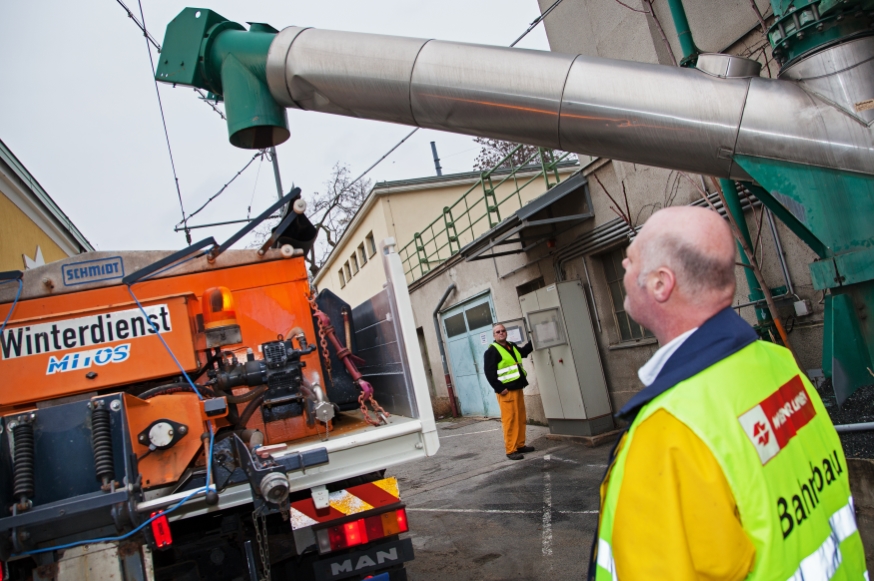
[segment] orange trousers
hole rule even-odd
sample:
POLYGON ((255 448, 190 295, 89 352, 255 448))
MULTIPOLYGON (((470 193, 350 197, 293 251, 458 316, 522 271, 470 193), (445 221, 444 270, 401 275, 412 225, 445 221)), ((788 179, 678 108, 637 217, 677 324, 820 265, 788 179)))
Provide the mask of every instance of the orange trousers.
POLYGON ((500 409, 506 453, 510 454, 526 444, 526 412, 523 389, 510 391, 505 395, 496 394, 500 409))

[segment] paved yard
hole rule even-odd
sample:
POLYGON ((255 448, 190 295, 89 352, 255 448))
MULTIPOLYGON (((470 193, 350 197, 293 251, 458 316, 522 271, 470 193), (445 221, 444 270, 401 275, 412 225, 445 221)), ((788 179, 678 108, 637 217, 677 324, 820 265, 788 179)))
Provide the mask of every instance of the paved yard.
POLYGON ((416 559, 407 566, 410 581, 481 580, 545 580, 582 579, 587 566, 591 542, 598 516, 598 488, 611 445, 591 449, 580 445, 546 440, 548 428, 528 426, 528 443, 538 449, 520 461, 508 461, 504 454, 500 423, 494 420, 472 421, 438 423, 441 447, 435 457, 397 468, 391 473, 399 478, 402 498, 407 504, 416 559))

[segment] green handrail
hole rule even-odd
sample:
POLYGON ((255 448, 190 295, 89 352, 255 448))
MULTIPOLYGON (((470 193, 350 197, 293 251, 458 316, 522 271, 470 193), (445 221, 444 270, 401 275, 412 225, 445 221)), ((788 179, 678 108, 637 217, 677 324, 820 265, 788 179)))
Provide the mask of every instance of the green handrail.
POLYGON ((417 280, 459 252, 463 245, 461 241, 466 234, 472 240, 476 238, 478 225, 483 232, 500 224, 502 212, 506 215, 523 207, 521 191, 536 181, 543 179, 548 190, 560 182, 558 166, 570 154, 566 153, 557 158, 551 151, 539 149, 517 166, 512 159, 522 146, 518 145, 493 167, 482 173, 479 180, 474 184, 450 206, 444 207, 440 215, 414 235, 412 239, 398 251, 409 283, 417 280), (512 179, 513 189, 506 197, 498 200, 497 191, 512 179), (495 175, 508 161, 511 165, 510 171, 503 175, 495 175), (520 173, 537 172, 520 184, 520 173), (550 172, 554 177, 554 184, 550 177, 550 172))

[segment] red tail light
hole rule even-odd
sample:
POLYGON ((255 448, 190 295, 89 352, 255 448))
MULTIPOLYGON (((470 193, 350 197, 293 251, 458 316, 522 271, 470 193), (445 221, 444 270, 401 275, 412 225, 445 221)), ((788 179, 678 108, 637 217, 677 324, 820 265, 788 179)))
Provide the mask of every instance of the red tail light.
POLYGON ((151 522, 151 529, 157 548, 165 548, 172 545, 172 537, 168 520, 165 514, 161 513, 152 513, 151 516, 160 515, 151 522))
POLYGON ((371 541, 409 531, 405 509, 399 509, 333 526, 316 531, 320 554, 367 543, 371 541))

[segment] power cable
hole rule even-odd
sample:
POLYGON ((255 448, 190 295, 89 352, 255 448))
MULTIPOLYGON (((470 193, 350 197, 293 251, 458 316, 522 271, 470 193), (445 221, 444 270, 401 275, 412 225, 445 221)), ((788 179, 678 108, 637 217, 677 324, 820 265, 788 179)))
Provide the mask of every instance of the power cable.
POLYGON ((188 244, 192 243, 190 231, 187 226, 187 219, 185 213, 179 181, 176 169, 169 137, 162 101, 158 84, 155 74, 156 71, 150 45, 150 38, 146 28, 143 9, 141 0, 138 0, 140 15, 149 58, 151 70, 151 74, 155 87, 166 142, 169 156, 182 217, 186 239, 188 244))
MULTIPOLYGON (((160 54, 162 50, 161 46, 148 31, 145 26, 144 22, 140 22, 125 3, 121 0, 115 0, 126 12, 128 16, 142 32, 152 46, 154 46, 158 53, 160 54)), ((223 112, 216 107, 212 99, 199 88, 193 87, 194 92, 198 93, 200 99, 216 112, 222 119, 226 120, 226 117, 223 112)))
POLYGON ((563 0, 556 0, 552 5, 530 24, 527 30, 511 44, 508 46, 513 47, 519 42, 526 36, 556 8, 563 0))
POLYGON ((263 159, 264 151, 262 150, 257 153, 246 163, 244 167, 237 172, 228 182, 224 184, 218 192, 213 195, 203 204, 196 210, 190 214, 187 215, 187 217, 183 216, 183 220, 176 224, 178 225, 185 223, 200 212, 210 203, 225 191, 257 158, 262 157, 263 159))
POLYGON ((263 164, 263 155, 259 163, 253 188, 252 194, 249 205, 247 209, 247 221, 251 216, 251 209, 257 189, 258 182, 260 177, 260 172, 262 168, 263 164))

